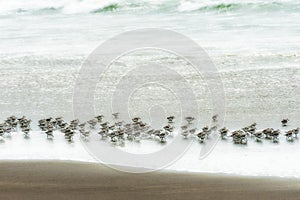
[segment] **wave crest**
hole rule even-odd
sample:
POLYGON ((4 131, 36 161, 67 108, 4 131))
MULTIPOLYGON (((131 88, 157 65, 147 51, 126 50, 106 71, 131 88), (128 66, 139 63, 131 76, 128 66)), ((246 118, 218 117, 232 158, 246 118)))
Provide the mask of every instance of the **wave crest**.
POLYGON ((50 1, 30 0, 27 1, 11 0, 10 1, 0 2, 0 14, 25 13, 61 13, 68 14, 91 13, 120 12, 131 12, 135 11, 144 12, 220 12, 225 11, 232 12, 241 10, 244 11, 250 10, 257 11, 277 11, 277 10, 290 12, 294 10, 300 11, 300 3, 289 0, 266 1, 256 0, 249 1, 237 0, 231 0, 227 1, 223 0, 210 0, 206 1, 186 0, 155 0, 151 1, 145 0, 71 0, 54 0, 50 1))

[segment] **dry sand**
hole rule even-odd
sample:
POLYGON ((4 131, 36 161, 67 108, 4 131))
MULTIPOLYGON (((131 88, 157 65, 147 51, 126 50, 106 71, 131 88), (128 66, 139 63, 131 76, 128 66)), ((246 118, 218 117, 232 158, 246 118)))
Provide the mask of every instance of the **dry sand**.
POLYGON ((114 199, 118 200, 123 199, 173 199, 228 199, 232 200, 239 199, 270 199, 274 200, 281 199, 300 199, 300 180, 294 179, 241 177, 235 176, 184 173, 166 172, 158 172, 143 174, 132 174, 116 171, 101 165, 75 162, 34 161, 2 161, 0 164, 0 199, 11 199, 15 200, 22 199, 40 199, 54 200, 61 199, 70 199, 75 200, 80 199, 114 199))

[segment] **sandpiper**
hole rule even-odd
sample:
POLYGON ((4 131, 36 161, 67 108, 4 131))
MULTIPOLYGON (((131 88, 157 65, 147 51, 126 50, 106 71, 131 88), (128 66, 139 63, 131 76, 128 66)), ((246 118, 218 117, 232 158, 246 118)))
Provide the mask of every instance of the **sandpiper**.
POLYGON ((79 120, 77 119, 75 119, 71 121, 70 124, 72 127, 74 131, 77 127, 79 123, 79 120))
POLYGON ((83 129, 85 127, 86 123, 86 122, 82 123, 81 123, 78 125, 80 129, 83 129))
POLYGON ((28 127, 24 127, 23 126, 22 131, 25 135, 25 137, 28 137, 29 136, 30 128, 28 127))
POLYGON ((54 137, 53 133, 53 129, 50 129, 45 132, 47 135, 47 139, 52 139, 54 137))
POLYGON ((5 130, 2 128, 0 128, 0 136, 2 141, 3 139, 3 137, 5 133, 5 130))
POLYGON ((168 123, 173 123, 173 122, 175 118, 174 116, 169 116, 168 118, 167 116, 168 123))
POLYGON ((212 118, 213 122, 217 122, 218 121, 217 118, 218 120, 218 115, 216 114, 217 115, 213 115, 212 118))
POLYGON ((82 130, 81 135, 84 139, 88 139, 89 135, 90 135, 90 131, 83 131, 82 130))
POLYGON ((184 130, 181 134, 186 140, 189 135, 190 134, 188 130, 184 130))
POLYGON ((271 134, 272 136, 272 132, 275 130, 272 128, 266 128, 268 129, 264 129, 262 132, 265 136, 266 139, 271 139, 272 138, 271 134))
POLYGON ((253 134, 255 137, 257 142, 260 142, 261 141, 263 137, 263 133, 260 131, 261 132, 256 132, 253 134))
POLYGON ((87 122, 90 126, 91 129, 95 129, 95 127, 97 124, 98 120, 95 118, 93 119, 87 121, 87 122))
POLYGON ((191 135, 195 134, 195 133, 197 129, 198 128, 192 128, 194 129, 190 129, 189 132, 191 135))
POLYGON ((251 134, 251 136, 255 133, 256 129, 256 123, 254 123, 246 127, 242 128, 243 131, 248 134, 251 134))
POLYGON ((161 130, 160 131, 159 135, 160 141, 161 143, 165 143, 166 141, 166 135, 165 131, 161 130))
POLYGON ((98 134, 101 135, 102 140, 103 139, 107 137, 108 135, 108 129, 103 129, 99 131, 98 134))
POLYGON ((191 122, 195 120, 195 118, 193 117, 186 117, 185 119, 188 123, 189 124, 193 123, 191 122))
POLYGON ((67 139, 67 141, 72 142, 74 134, 74 132, 71 128, 67 127, 64 132, 65 134, 65 139, 67 139))
POLYGON ((173 132, 174 128, 172 125, 169 124, 163 127, 164 131, 165 130, 170 134, 173 132))
POLYGON ((286 135, 286 140, 291 141, 295 140, 294 139, 293 137, 294 131, 295 130, 290 130, 286 132, 285 137, 286 135))
POLYGON ((103 118, 105 117, 103 115, 99 115, 95 117, 97 119, 98 123, 101 123, 103 118))
POLYGON ((119 113, 117 112, 115 113, 112 114, 112 115, 115 121, 116 120, 117 120, 119 116, 119 113))
POLYGON ((294 130, 294 134, 297 139, 297 135, 299 134, 299 127, 295 129, 294 130))
POLYGON ((283 127, 287 126, 287 124, 289 120, 288 118, 284 118, 286 119, 282 119, 281 124, 282 122, 282 126, 285 126, 283 127))
POLYGON ((198 133, 197 136, 200 142, 203 143, 206 137, 206 133, 202 131, 198 133))
POLYGON ((276 130, 274 130, 271 134, 273 141, 274 142, 276 143, 280 141, 279 140, 280 130, 278 129, 276 130))
POLYGON ((223 138, 224 140, 227 135, 229 131, 226 127, 223 127, 223 128, 219 130, 219 132, 221 136, 222 140, 223 138))
POLYGON ((133 119, 132 117, 132 121, 135 123, 139 122, 141 119, 140 117, 134 117, 133 119))
POLYGON ((186 125, 184 125, 180 127, 182 128, 180 129, 184 130, 188 129, 188 126, 186 125))
POLYGON ((246 133, 245 132, 241 130, 237 130, 237 131, 232 132, 231 138, 232 137, 235 144, 247 144, 247 140, 248 142, 246 135, 246 133))
POLYGON ((55 118, 55 119, 57 123, 62 123, 63 122, 63 118, 62 117, 59 117, 55 118))

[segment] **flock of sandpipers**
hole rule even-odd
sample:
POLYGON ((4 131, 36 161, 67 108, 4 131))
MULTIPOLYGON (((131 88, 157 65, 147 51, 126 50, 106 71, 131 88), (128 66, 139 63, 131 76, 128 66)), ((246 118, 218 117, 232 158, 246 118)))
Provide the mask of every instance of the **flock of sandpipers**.
MULTIPOLYGON (((115 144, 124 144, 125 140, 132 141, 139 141, 143 139, 152 139, 162 143, 166 142, 168 137, 173 135, 175 128, 174 123, 175 117, 171 116, 167 117, 165 126, 160 129, 154 129, 148 124, 142 121, 140 117, 136 117, 132 118, 132 122, 128 123, 119 120, 119 113, 112 113, 113 121, 114 122, 104 121, 104 115, 99 115, 85 122, 81 122, 77 119, 67 122, 61 117, 53 118, 51 117, 39 120, 38 125, 42 133, 46 135, 47 139, 53 139, 55 131, 61 132, 67 141, 72 142, 75 134, 79 134, 82 139, 89 140, 90 135, 96 131, 102 139, 105 139, 115 144)), ((282 130, 269 128, 259 131, 257 129, 257 123, 252 124, 239 130, 231 131, 228 128, 224 127, 218 130, 217 122, 218 120, 218 115, 214 115, 212 118, 212 126, 210 127, 206 126, 200 129, 193 127, 194 117, 185 117, 186 123, 177 129, 184 139, 193 138, 202 143, 213 133, 218 133, 222 139, 231 138, 235 144, 247 144, 249 138, 254 138, 256 142, 261 142, 263 139, 270 140, 275 143, 279 142, 279 136, 282 130)), ((0 138, 3 140, 7 134, 8 135, 19 130, 24 133, 24 137, 29 137, 31 129, 31 124, 32 120, 28 119, 24 116, 20 118, 13 116, 9 116, 0 126, 0 138)), ((299 132, 299 128, 295 128, 284 132, 284 135, 288 141, 293 141, 297 136, 299 132)), ((289 120, 287 119, 283 119, 281 123, 283 127, 287 127, 289 120)))

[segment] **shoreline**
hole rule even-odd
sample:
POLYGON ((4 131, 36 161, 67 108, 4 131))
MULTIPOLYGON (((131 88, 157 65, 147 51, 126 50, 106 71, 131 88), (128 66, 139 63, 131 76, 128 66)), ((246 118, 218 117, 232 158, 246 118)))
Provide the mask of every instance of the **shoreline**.
POLYGON ((300 179, 272 177, 251 177, 215 174, 199 173, 190 173, 163 171, 152 172, 144 174, 132 174, 115 170, 99 164, 73 161, 33 161, 0 161, 0 198, 3 199, 51 199, 55 198, 66 199, 93 199, 97 198, 106 199, 182 199, 252 199, 299 199, 300 191, 300 179))
MULTIPOLYGON (((234 177, 238 178, 257 179, 262 179, 287 180, 292 180, 299 181, 300 183, 300 177, 294 176, 285 176, 263 175, 247 175, 235 173, 223 172, 207 172, 182 170, 170 169, 158 169, 160 170, 155 170, 147 172, 139 173, 132 173, 125 171, 124 172, 124 173, 133 174, 145 174, 154 173, 175 174, 186 174, 199 176, 203 175, 223 177, 234 177)), ((116 166, 118 165, 108 164, 110 165, 97 162, 96 160, 94 161, 69 160, 61 159, 4 159, 0 160, 0 166, 4 163, 59 163, 64 163, 72 165, 72 164, 87 165, 91 165, 103 167, 111 170, 114 171, 118 172, 119 170, 116 169, 108 166, 116 166)), ((121 166, 121 167, 134 169, 136 167, 126 166, 121 166)), ((123 173, 123 171, 120 171, 121 172, 123 173)), ((144 168, 147 169, 149 168, 144 168)))
MULTIPOLYGON (((170 166, 166 168, 175 172, 204 173, 213 174, 217 173, 229 175, 264 177, 275 177, 300 178, 300 163, 296 162, 296 156, 299 152, 299 138, 292 142, 283 141, 275 144, 271 141, 256 142, 250 138, 248 145, 234 145, 231 140, 220 140, 208 157, 199 161, 199 153, 203 146, 202 143, 194 142, 180 158, 170 166)), ((41 160, 95 162, 95 157, 88 152, 80 140, 78 134, 75 135, 73 143, 65 142, 64 135, 56 132, 54 140, 47 140, 44 134, 36 132, 32 132, 32 137, 25 139, 23 135, 18 133, 12 133, 11 137, 5 138, 5 142, 0 143, 0 160, 18 160, 22 161, 30 159, 39 161, 41 160)), ((153 152, 164 146, 146 140, 137 144, 129 141, 121 150, 132 152, 142 149, 146 151, 153 152)), ((99 144, 106 143, 109 141, 99 139, 99 144)), ((123 163, 116 160, 113 164, 118 165, 123 163)), ((151 166, 135 165, 146 168, 151 166)), ((183 137, 182 142, 187 142, 183 137)))

